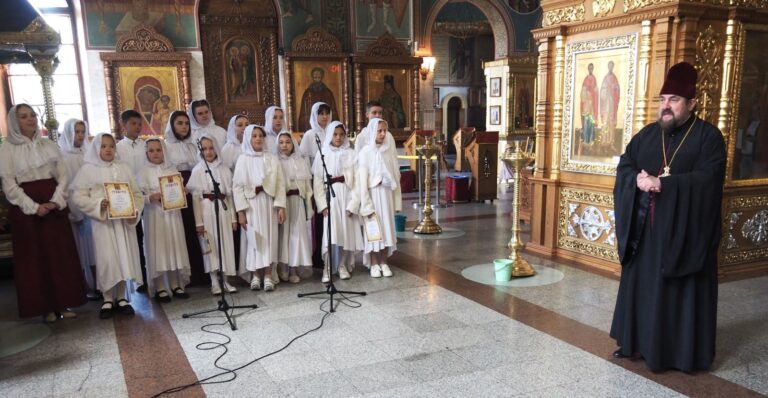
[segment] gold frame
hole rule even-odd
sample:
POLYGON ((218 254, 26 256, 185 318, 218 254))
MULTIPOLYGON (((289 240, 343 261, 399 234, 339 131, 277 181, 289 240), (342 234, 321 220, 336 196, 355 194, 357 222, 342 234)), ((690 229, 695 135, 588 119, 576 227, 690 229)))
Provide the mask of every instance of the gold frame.
POLYGON ((159 177, 159 184, 162 202, 162 206, 164 211, 169 211, 183 209, 188 207, 186 196, 187 195, 183 194, 184 184, 182 176, 179 172, 174 174, 172 174, 159 177), (167 203, 165 199, 166 195, 164 188, 163 179, 167 179, 172 180, 176 183, 182 187, 182 194, 180 200, 178 204, 171 203, 167 203))
POLYGON ((103 184, 106 199, 110 203, 107 208, 107 216, 108 220, 130 219, 137 216, 137 211, 132 189, 131 191, 131 184, 127 182, 107 182, 103 184), (120 213, 116 212, 112 209, 110 192, 114 189, 121 189, 124 188, 128 191, 128 195, 130 200, 132 212, 120 213))
POLYGON ((625 35, 567 43, 565 47, 565 59, 563 85, 562 127, 561 127, 563 146, 560 156, 560 171, 566 171, 607 175, 615 175, 617 163, 579 161, 571 158, 571 151, 573 144, 573 126, 575 117, 577 93, 575 91, 575 70, 576 54, 619 49, 627 49, 629 57, 626 90, 621 90, 627 95, 626 107, 624 111, 622 148, 628 144, 632 136, 635 94, 639 33, 632 33, 625 35))
POLYGON ((557 248, 597 257, 609 261, 618 263, 618 254, 615 233, 615 218, 613 217, 614 205, 612 193, 599 191, 562 187, 559 193, 559 210, 557 234, 557 248), (573 227, 570 220, 579 208, 592 207, 599 211, 609 224, 609 228, 601 232, 599 241, 584 238, 581 233, 574 231, 574 234, 568 234, 568 226, 573 227), (607 237, 603 238, 604 233, 608 233, 607 237), (571 203, 577 207, 571 208, 571 203))

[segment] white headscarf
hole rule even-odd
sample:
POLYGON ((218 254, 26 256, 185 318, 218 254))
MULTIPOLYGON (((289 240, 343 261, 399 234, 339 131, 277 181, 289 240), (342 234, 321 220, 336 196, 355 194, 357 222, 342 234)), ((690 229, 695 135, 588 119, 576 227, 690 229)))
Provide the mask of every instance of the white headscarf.
POLYGON ((388 124, 385 120, 378 118, 372 118, 368 125, 368 133, 366 145, 358 155, 358 161, 365 165, 372 176, 382 176, 382 184, 386 184, 390 189, 396 189, 400 177, 397 159, 392 150, 391 152, 386 137, 381 145, 376 143, 376 133, 379 123, 385 123, 388 132, 388 124))
MULTIPOLYGON (((221 151, 215 138, 211 134, 204 133, 199 138, 200 140, 207 139, 212 142, 217 155, 216 159, 208 164, 217 181, 220 185, 221 193, 228 194, 232 192, 232 174, 230 170, 222 164, 221 151)), ((191 191, 199 193, 211 191, 211 187, 210 178, 205 171, 206 171, 205 161, 201 151, 198 155, 199 161, 192 170, 192 174, 187 184, 187 188, 191 191)))
MULTIPOLYGON (((199 140, 201 143, 201 149, 202 147, 202 139, 208 139, 212 141, 217 156, 215 160, 211 162, 208 162, 211 168, 216 167, 222 162, 221 155, 221 149, 218 144, 215 138, 211 135, 207 133, 203 133, 205 134, 200 135, 199 140)), ((198 158, 198 165, 204 162, 203 154, 201 150, 198 150, 197 156, 198 158)))
POLYGON ((145 153, 144 164, 149 167, 159 167, 162 169, 164 169, 172 167, 172 163, 168 159, 169 154, 167 145, 160 137, 155 136, 148 138, 145 142, 145 153), (161 144, 163 155, 163 163, 159 164, 152 163, 146 155, 150 142, 158 142, 161 144))
POLYGON ((71 118, 64 123, 63 131, 59 138, 58 143, 61 150, 66 153, 72 153, 79 154, 84 153, 84 147, 88 141, 84 139, 84 140, 80 147, 74 147, 74 137, 77 124, 82 123, 85 127, 85 136, 88 137, 88 126, 86 122, 75 118, 71 118))
MULTIPOLYGON (((280 110, 285 115, 283 109, 277 106, 270 106, 265 113, 265 122, 263 128, 267 136, 275 136, 280 132, 272 131, 272 123, 275 111, 280 110)), ((286 123, 284 119, 283 124, 281 131, 287 131, 286 127, 286 123)))
POLYGON ((22 134, 17 117, 17 111, 18 107, 23 105, 32 108, 24 104, 19 104, 10 109, 7 116, 7 125, 9 130, 6 142, 2 147, 7 147, 4 152, 4 156, 0 156, 0 175, 14 178, 18 175, 24 174, 30 170, 35 169, 49 163, 53 165, 61 156, 58 148, 54 142, 42 136, 39 123, 34 134, 31 139, 22 134))
MULTIPOLYGON (((325 131, 319 124, 317 120, 320 105, 324 105, 328 106, 328 104, 321 102, 317 102, 312 105, 311 109, 310 122, 311 129, 321 134, 325 131)), ((329 111, 329 120, 332 120, 332 116, 333 116, 331 111, 329 111)))
POLYGON ((182 168, 186 170, 194 164, 198 151, 196 142, 192 139, 192 130, 191 123, 193 119, 190 117, 190 130, 187 135, 183 140, 179 140, 174 133, 173 126, 174 117, 169 119, 165 129, 164 136, 166 145, 164 145, 164 154, 165 162, 169 163, 175 166, 183 166, 182 168), (169 151, 167 148, 172 145, 175 150, 169 151))
POLYGON ((285 131, 278 134, 276 141, 276 153, 282 165, 284 173, 286 179, 299 180, 309 180, 312 176, 309 167, 308 159, 304 157, 291 133, 285 131), (293 151, 289 156, 282 153, 279 148, 279 141, 281 136, 287 136, 291 139, 293 146, 293 151))
POLYGON ((350 144, 348 136, 346 135, 347 129, 343 123, 339 121, 334 121, 329 123, 325 131, 325 135, 322 147, 324 151, 329 150, 333 151, 345 149, 349 148, 350 144), (340 147, 336 147, 331 144, 335 129, 339 126, 343 127, 345 132, 344 140, 340 147))
POLYGON ((241 145, 242 154, 248 156, 261 156, 267 149, 267 144, 266 137, 264 137, 264 143, 261 151, 258 152, 253 149, 251 142, 252 133, 254 129, 258 128, 264 131, 264 128, 265 127, 253 124, 249 124, 246 128, 244 132, 243 139, 241 145))
POLYGON ((201 125, 196 119, 192 107, 192 103, 199 101, 205 101, 210 111, 212 112, 210 105, 207 100, 203 99, 194 100, 189 103, 187 107, 187 114, 189 118, 190 122, 191 130, 195 130, 210 127, 216 125, 212 114, 209 123, 205 125, 201 125))
POLYGON ((241 141, 237 139, 237 135, 235 130, 236 128, 236 121, 240 118, 244 118, 248 120, 247 116, 240 114, 232 116, 229 122, 227 130, 227 143, 232 143, 236 145, 241 145, 241 141))
POLYGON ((117 144, 117 140, 109 133, 99 133, 89 144, 86 148, 84 158, 84 162, 87 163, 102 167, 106 167, 111 165, 115 161, 120 160, 116 148, 115 151, 115 156, 113 161, 108 162, 101 159, 100 151, 101 151, 102 140, 104 136, 110 136, 117 144))

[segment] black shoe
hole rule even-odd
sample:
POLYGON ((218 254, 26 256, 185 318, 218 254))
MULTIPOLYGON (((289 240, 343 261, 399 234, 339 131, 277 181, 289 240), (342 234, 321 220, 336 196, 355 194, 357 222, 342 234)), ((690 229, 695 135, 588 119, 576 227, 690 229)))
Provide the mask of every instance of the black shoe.
POLYGON ((125 315, 131 315, 135 314, 135 312, 133 308, 126 299, 121 299, 117 301, 117 305, 114 309, 119 313, 125 315), (120 304, 123 303, 127 303, 123 305, 120 304))
POLYGON ((632 356, 630 355, 623 354, 621 348, 613 352, 613 357, 616 358, 622 359, 623 358, 629 358, 632 356))
POLYGON ((169 296, 167 292, 168 291, 162 290, 158 292, 156 292, 155 297, 156 300, 162 303, 168 303, 172 302, 170 294, 169 296), (160 294, 165 293, 164 296, 160 294))
POLYGON ((86 297, 88 301, 98 301, 103 300, 103 296, 100 294, 96 292, 90 292, 86 294, 86 297))
POLYGON ((173 292, 173 296, 182 299, 187 299, 190 297, 189 294, 184 291, 181 287, 176 287, 178 288, 173 289, 172 294, 173 292))
POLYGON ((109 301, 105 301, 102 305, 99 315, 100 319, 107 319, 112 318, 114 311, 114 306, 113 302, 109 301), (108 304, 110 304, 108 308, 104 307, 108 304))
POLYGON ((147 285, 145 284, 143 284, 137 288, 136 291, 139 293, 146 293, 147 291, 147 285))

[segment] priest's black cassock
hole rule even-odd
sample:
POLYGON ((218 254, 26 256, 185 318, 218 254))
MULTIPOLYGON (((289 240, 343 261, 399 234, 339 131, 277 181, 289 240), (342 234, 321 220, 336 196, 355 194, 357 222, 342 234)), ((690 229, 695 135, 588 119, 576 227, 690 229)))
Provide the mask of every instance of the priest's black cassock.
POLYGON ((724 140, 717 128, 692 114, 683 125, 663 134, 659 122, 648 125, 632 138, 619 162, 614 192, 617 240, 622 270, 619 289, 610 336, 616 340, 624 355, 641 354, 650 370, 658 371, 673 368, 688 372, 708 369, 714 359, 717 303, 717 254, 721 233, 721 202, 726 159, 724 140), (637 186, 637 175, 643 170, 654 176, 661 174, 663 164, 662 133, 665 141, 668 162, 679 146, 679 150, 671 164, 671 175, 661 178, 661 193, 642 192, 637 186), (683 140, 692 125, 688 137, 683 140))

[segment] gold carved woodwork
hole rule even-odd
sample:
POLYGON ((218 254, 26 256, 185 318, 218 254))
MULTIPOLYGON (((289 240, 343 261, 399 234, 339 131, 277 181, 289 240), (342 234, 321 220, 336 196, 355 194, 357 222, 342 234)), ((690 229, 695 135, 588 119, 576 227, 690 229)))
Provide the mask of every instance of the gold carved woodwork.
POLYGON ((639 131, 645 126, 647 118, 649 102, 648 101, 648 89, 650 77, 651 51, 651 21, 646 20, 641 22, 641 32, 640 45, 638 58, 637 81, 638 79, 635 112, 634 131, 639 131))
MULTIPOLYGON (((726 41, 724 51, 723 70, 718 121, 717 125, 726 140, 732 118, 731 112, 733 104, 731 100, 731 96, 738 98, 736 93, 740 91, 740 87, 734 84, 735 73, 738 67, 735 63, 738 38, 738 33, 741 25, 731 18, 727 23, 726 32, 726 41)), ((728 180, 732 174, 732 162, 728 161, 726 177, 728 180)), ((730 147, 728 153, 731 153, 730 147)))
POLYGON ((724 48, 722 36, 713 29, 712 25, 709 25, 703 32, 699 32, 696 42, 696 54, 694 64, 698 72, 697 93, 699 107, 698 112, 698 116, 711 123, 716 123, 715 117, 719 106, 718 101, 721 77, 722 77, 722 60, 724 48))
POLYGON ((614 205, 612 193, 562 187, 560 191, 557 239, 557 247, 564 249, 618 263, 618 253, 616 249, 614 205))
POLYGON ((592 12, 594 17, 603 17, 607 15, 612 12, 615 6, 615 0, 592 0, 592 12))
POLYGON ((720 261, 722 265, 731 265, 751 262, 768 258, 768 222, 768 196, 762 195, 748 195, 744 196, 736 196, 729 198, 725 201, 725 212, 726 216, 723 221, 723 238, 721 242, 721 257, 720 261))
POLYGON ((369 45, 365 53, 365 56, 372 57, 404 57, 411 56, 407 48, 393 36, 389 33, 384 33, 374 42, 369 45))
POLYGON ((624 11, 625 13, 633 10, 666 3, 672 2, 674 0, 624 0, 624 11))
POLYGON ((163 53, 174 52, 175 50, 170 40, 157 32, 153 27, 141 24, 136 26, 117 40, 115 52, 159 52, 163 53))
POLYGON ((554 85, 555 99, 553 105, 552 140, 552 153, 550 169, 550 174, 551 178, 558 178, 560 171, 560 159, 562 134, 563 108, 563 84, 565 53, 565 40, 562 35, 558 35, 555 39, 555 54, 554 85))
POLYGON ((314 26, 305 33, 296 37, 293 41, 291 47, 292 52, 296 54, 300 53, 306 55, 336 53, 340 53, 342 50, 341 42, 337 38, 326 31, 319 26, 314 26))
POLYGON ((583 2, 582 4, 546 11, 544 12, 543 25, 548 26, 563 23, 584 21, 585 7, 583 2))

